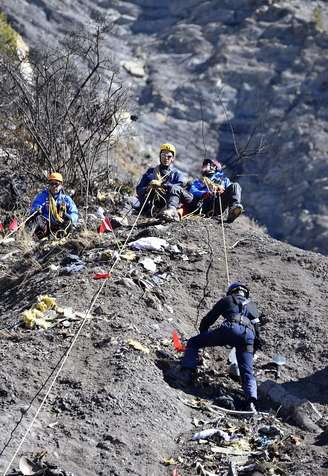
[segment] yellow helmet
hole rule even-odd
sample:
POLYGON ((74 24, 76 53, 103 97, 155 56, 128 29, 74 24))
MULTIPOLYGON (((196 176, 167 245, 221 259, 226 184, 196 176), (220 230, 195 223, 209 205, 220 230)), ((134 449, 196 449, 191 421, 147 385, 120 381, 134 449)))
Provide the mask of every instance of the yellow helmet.
POLYGON ((49 182, 53 181, 57 181, 61 183, 63 183, 63 177, 61 173, 55 172, 53 172, 48 175, 48 180, 49 182))
POLYGON ((167 143, 163 143, 165 144, 160 145, 160 153, 164 150, 171 151, 175 158, 176 154, 176 149, 174 145, 167 143))

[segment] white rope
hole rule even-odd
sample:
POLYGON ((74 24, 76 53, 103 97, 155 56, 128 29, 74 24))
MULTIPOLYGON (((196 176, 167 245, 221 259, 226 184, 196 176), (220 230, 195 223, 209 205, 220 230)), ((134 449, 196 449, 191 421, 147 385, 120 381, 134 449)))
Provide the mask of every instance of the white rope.
POLYGON ((223 219, 222 202, 220 194, 218 194, 220 211, 221 223, 222 232, 223 244, 225 260, 226 274, 227 283, 228 287, 230 283, 229 268, 228 263, 227 250, 226 243, 224 226, 223 219))
MULTIPOLYGON (((107 279, 106 278, 92 299, 92 300, 86 314, 81 323, 55 375, 50 385, 37 410, 32 420, 13 455, 4 472, 2 476, 6 476, 17 455, 25 441, 33 426, 50 393, 56 382, 80 334, 87 321, 92 310, 100 294, 106 283, 107 279)), ((128 241, 134 229, 147 202, 151 192, 151 189, 147 195, 145 200, 139 212, 135 221, 132 226, 128 235, 125 241, 109 271, 111 273, 119 260, 128 241)))

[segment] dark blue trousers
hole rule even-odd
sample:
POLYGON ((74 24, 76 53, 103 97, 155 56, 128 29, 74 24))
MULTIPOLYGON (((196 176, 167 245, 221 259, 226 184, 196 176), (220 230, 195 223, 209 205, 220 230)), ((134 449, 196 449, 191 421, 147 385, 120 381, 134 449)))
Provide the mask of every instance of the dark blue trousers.
POLYGON ((257 387, 253 369, 253 352, 246 351, 246 346, 253 346, 255 336, 253 331, 241 324, 225 321, 220 327, 212 331, 203 332, 193 337, 188 340, 186 348, 182 362, 182 366, 186 368, 195 369, 198 363, 198 351, 202 348, 220 346, 230 346, 236 348, 236 356, 240 372, 242 384, 246 400, 252 398, 257 399, 257 387))

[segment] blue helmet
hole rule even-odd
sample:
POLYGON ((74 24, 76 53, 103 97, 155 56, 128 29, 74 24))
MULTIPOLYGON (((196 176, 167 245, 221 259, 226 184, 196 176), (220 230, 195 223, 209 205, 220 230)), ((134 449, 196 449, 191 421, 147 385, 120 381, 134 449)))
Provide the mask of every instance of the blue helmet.
POLYGON ((240 282, 241 281, 237 281, 232 283, 231 283, 228 288, 226 294, 229 295, 235 292, 242 291, 245 293, 246 298, 250 297, 249 296, 250 291, 248 287, 240 282))

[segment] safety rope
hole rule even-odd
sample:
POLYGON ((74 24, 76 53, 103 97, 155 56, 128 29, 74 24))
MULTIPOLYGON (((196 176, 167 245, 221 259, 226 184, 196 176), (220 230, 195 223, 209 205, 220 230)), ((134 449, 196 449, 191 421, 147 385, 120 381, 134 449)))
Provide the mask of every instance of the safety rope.
POLYGON ((220 213, 220 217, 222 233, 223 246, 225 259, 225 268, 226 273, 227 285, 229 286, 230 282, 230 278, 229 271, 227 251, 225 234, 223 218, 223 211, 221 195, 216 186, 208 177, 203 177, 203 181, 206 186, 208 190, 214 193, 213 200, 212 217, 214 216, 215 212, 215 207, 216 199, 218 198, 220 213))
POLYGON ((221 196, 222 195, 218 194, 219 203, 220 211, 220 215, 222 232, 223 246, 224 250, 225 262, 226 274, 227 284, 229 287, 230 283, 229 268, 228 264, 228 260, 226 242, 225 233, 223 219, 223 213, 221 196))
MULTIPOLYGON (((58 369, 51 382, 49 387, 36 412, 32 420, 24 434, 19 444, 5 470, 2 476, 6 476, 17 455, 25 441, 33 426, 50 393, 58 378, 74 346, 85 325, 96 302, 108 279, 105 279, 92 298, 88 309, 82 321, 73 338, 71 343, 63 357, 58 369)), ((150 189, 145 200, 123 244, 121 249, 116 258, 109 271, 110 275, 120 258, 135 227, 149 198, 151 191, 150 189)), ((52 374, 57 367, 57 365, 52 372, 52 374)))

